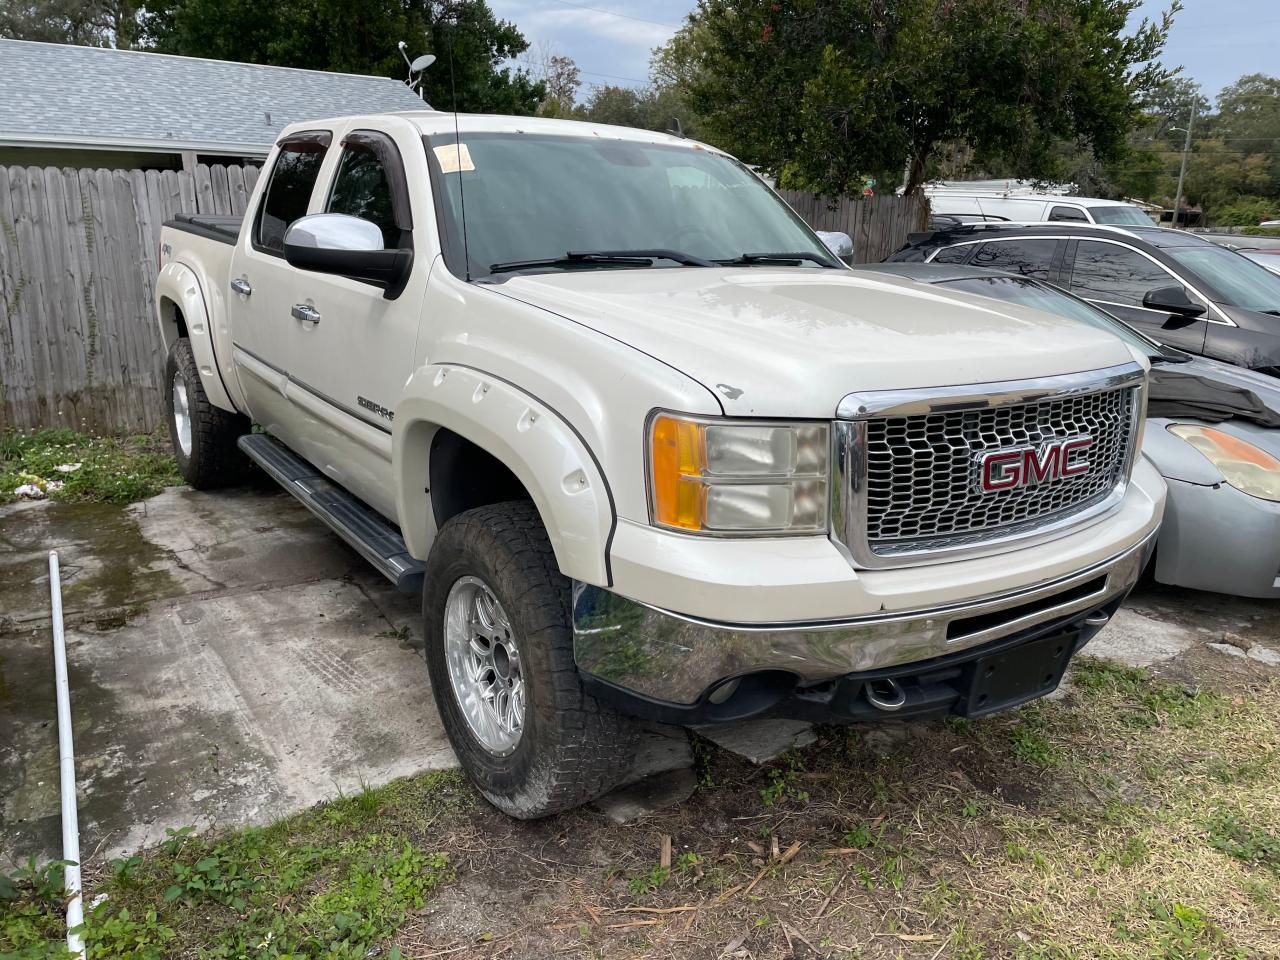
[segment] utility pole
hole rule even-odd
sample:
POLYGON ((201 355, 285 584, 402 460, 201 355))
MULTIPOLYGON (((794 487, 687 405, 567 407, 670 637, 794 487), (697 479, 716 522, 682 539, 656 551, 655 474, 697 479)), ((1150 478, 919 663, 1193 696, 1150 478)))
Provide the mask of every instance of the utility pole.
MULTIPOLYGON (((1172 226, 1177 229, 1184 181, 1187 165, 1195 116, 1195 106, 1193 102, 1188 125, 1185 131, 1185 136, 1175 200, 1172 226)), ((1176 132, 1180 128, 1172 128, 1176 132)))

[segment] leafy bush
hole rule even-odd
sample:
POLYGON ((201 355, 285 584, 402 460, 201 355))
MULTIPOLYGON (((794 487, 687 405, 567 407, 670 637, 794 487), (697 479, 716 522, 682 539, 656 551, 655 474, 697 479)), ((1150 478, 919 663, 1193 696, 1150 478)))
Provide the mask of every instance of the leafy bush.
POLYGON ((1255 227, 1261 222, 1280 216, 1280 204, 1273 200, 1257 197, 1242 197, 1213 211, 1212 221, 1217 225, 1222 226, 1255 227))

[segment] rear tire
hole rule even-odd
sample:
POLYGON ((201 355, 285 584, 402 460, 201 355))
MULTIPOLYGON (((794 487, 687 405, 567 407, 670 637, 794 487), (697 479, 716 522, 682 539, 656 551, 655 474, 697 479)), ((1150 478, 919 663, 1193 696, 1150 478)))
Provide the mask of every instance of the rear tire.
POLYGON ((172 345, 165 366, 164 395, 168 422, 178 470, 189 485, 197 489, 208 489, 235 483, 244 478, 249 462, 237 446, 237 438, 251 431, 251 423, 246 417, 214 406, 205 393, 189 339, 180 337, 172 345))
POLYGON ((476 508, 453 517, 440 532, 426 565, 424 608, 427 665, 442 722, 463 768, 484 796, 500 810, 518 819, 533 819, 569 809, 605 794, 623 778, 629 767, 636 735, 632 721, 584 691, 573 658, 569 581, 561 574, 536 508, 525 500, 476 508))

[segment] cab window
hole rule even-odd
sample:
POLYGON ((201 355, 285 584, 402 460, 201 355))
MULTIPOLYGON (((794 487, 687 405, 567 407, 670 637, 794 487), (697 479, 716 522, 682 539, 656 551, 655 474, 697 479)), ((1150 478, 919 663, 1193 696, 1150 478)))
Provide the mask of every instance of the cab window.
POLYGON ((971 261, 969 265, 1013 273, 1044 280, 1050 279, 1053 258, 1058 244, 1058 240, 1047 238, 1029 238, 994 241, 983 244, 971 261))
POLYGON ((1070 283, 1070 291, 1088 299, 1141 308, 1145 294, 1155 288, 1170 285, 1177 282, 1164 268, 1131 248, 1117 244, 1090 240, 1082 240, 1078 242, 1070 283))
POLYGON ((348 142, 344 145, 325 212, 346 214, 370 221, 381 229, 386 250, 401 247, 401 230, 396 221, 392 191, 383 162, 375 152, 365 144, 348 142))
POLYGON ((327 146, 327 136, 317 136, 282 144, 271 173, 260 207, 254 238, 256 246, 266 252, 282 255, 285 232, 293 222, 305 215, 327 146))

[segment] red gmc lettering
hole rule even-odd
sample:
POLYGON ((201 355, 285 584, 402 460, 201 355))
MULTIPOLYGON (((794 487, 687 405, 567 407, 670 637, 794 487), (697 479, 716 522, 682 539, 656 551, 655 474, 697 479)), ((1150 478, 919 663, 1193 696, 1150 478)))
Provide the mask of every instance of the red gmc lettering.
POLYGON ((1094 443, 1093 437, 1084 436, 1071 439, 1063 442, 1061 448, 1062 454, 1061 475, 1065 477, 1078 476, 1088 473, 1090 469, 1090 463, 1082 457, 1074 462, 1072 460, 1073 455, 1082 454, 1091 448, 1094 443))
POLYGON ((993 492, 1035 485, 1056 479, 1081 476, 1089 472, 1091 465, 1084 455, 1094 444, 1092 437, 1083 436, 1064 440, 1047 441, 1036 448, 1014 448, 978 454, 979 468, 978 484, 982 492, 993 492))

